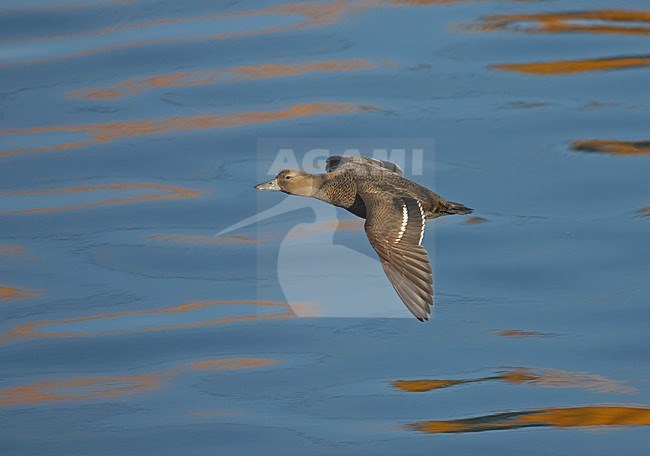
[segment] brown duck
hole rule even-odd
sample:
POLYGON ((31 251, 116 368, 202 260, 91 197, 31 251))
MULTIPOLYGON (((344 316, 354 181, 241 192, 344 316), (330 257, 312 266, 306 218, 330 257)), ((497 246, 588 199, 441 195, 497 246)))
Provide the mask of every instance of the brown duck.
POLYGON ((313 174, 292 170, 282 170, 275 178, 256 186, 256 190, 281 191, 288 194, 315 198, 345 209, 357 216, 365 219, 365 230, 370 243, 379 256, 383 269, 397 293, 413 315, 421 321, 428 320, 433 303, 432 274, 428 255, 422 244, 426 219, 446 215, 471 213, 472 209, 458 203, 447 201, 432 191, 405 178, 401 169, 393 163, 365 157, 347 156, 332 156, 326 160, 326 174, 313 174))

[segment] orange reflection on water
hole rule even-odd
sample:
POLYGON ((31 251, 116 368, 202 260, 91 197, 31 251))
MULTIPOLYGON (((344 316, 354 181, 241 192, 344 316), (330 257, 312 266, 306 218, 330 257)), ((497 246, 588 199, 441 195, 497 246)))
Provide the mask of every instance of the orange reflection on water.
POLYGON ((248 245, 253 244, 257 244, 264 241, 266 239, 253 238, 245 234, 238 234, 218 236, 219 237, 182 234, 153 234, 147 236, 148 239, 156 241, 177 243, 184 244, 211 245, 209 244, 244 244, 248 245))
POLYGON ((232 412, 226 411, 216 410, 214 411, 195 411, 186 413, 187 416, 198 418, 205 418, 226 417, 236 417, 251 416, 250 414, 238 412, 232 412))
POLYGON ((220 371, 237 370, 247 368, 261 367, 270 366, 278 364, 277 360, 266 359, 262 358, 233 358, 229 359, 216 359, 197 362, 191 364, 191 369, 196 370, 215 370, 220 371))
POLYGON ((581 427, 650 425, 650 408, 639 406, 613 406, 591 406, 560 408, 544 408, 525 411, 508 412, 463 419, 443 421, 424 421, 411 424, 407 428, 413 430, 429 433, 459 433, 514 429, 526 427, 553 427, 558 428, 581 427))
POLYGON ((39 296, 30 289, 25 287, 15 286, 11 286, 0 284, 0 300, 20 300, 31 299, 39 296))
POLYGON ((221 300, 189 302, 175 307, 141 311, 128 311, 52 320, 43 320, 26 323, 15 326, 8 331, 0 335, 0 343, 4 343, 18 340, 42 338, 63 338, 86 337, 132 333, 194 328, 228 323, 277 319, 290 319, 296 317, 287 303, 272 301, 221 300), (278 312, 263 314, 254 313, 225 317, 219 317, 194 322, 148 326, 144 325, 134 328, 104 330, 96 332, 42 332, 41 330, 50 326, 98 320, 112 320, 125 317, 156 316, 191 312, 214 306, 227 306, 245 305, 266 308, 276 308, 278 312))
POLYGON ((187 372, 201 370, 209 370, 226 371, 247 369, 277 365, 279 361, 270 359, 258 358, 225 358, 221 359, 211 359, 164 371, 108 377, 78 377, 59 380, 44 380, 28 384, 0 389, 0 407, 10 407, 29 404, 39 404, 53 402, 65 402, 117 397, 135 393, 160 389, 166 381, 187 372))
POLYGON ((640 214, 647 217, 650 217, 650 205, 649 207, 645 207, 639 210, 640 214))
POLYGON ((557 61, 514 64, 503 64, 491 65, 490 68, 500 70, 539 75, 555 75, 597 71, 644 67, 650 66, 650 57, 644 56, 638 56, 636 57, 620 57, 579 60, 557 61))
POLYGON ((364 222, 360 219, 343 219, 339 220, 325 220, 310 224, 309 227, 316 231, 325 230, 357 231, 364 229, 364 222))
POLYGON ((517 14, 494 15, 483 18, 483 23, 468 27, 475 30, 488 31, 508 30, 527 33, 562 33, 573 32, 628 35, 650 35, 650 11, 612 10, 596 10, 590 11, 552 13, 517 14))
POLYGON ((42 5, 18 7, 12 7, 5 9, 0 9, 0 13, 18 13, 48 11, 75 10, 109 6, 132 3, 136 0, 99 0, 94 2, 76 3, 69 3, 50 5, 42 5))
POLYGON ((397 389, 407 392, 425 392, 437 389, 447 388, 448 387, 466 383, 475 381, 477 380, 442 380, 433 379, 429 380, 398 380, 391 383, 397 389))
POLYGON ((172 371, 153 373, 139 374, 111 377, 80 377, 61 380, 45 380, 25 385, 7 388, 0 390, 0 407, 9 407, 27 404, 38 404, 50 402, 73 401, 113 397, 117 397, 138 392, 157 389, 163 381, 173 377, 178 372, 172 371))
POLYGON ((292 309, 298 317, 303 318, 316 318, 321 316, 322 314, 319 302, 304 302, 302 303, 292 303, 292 309))
POLYGON ((628 141, 598 140, 582 140, 572 142, 571 148, 576 151, 592 153, 604 153, 618 155, 635 155, 650 154, 650 141, 636 141, 638 142, 628 141))
MULTIPOLYGON (((215 236, 207 236, 183 234, 152 234, 147 236, 147 239, 154 241, 201 245, 235 244, 250 245, 258 244, 268 240, 274 235, 270 234, 268 238, 254 237, 247 234, 238 234, 215 236)), ((287 237, 292 238, 302 238, 316 233, 338 231, 358 231, 364 229, 363 221, 355 219, 343 219, 341 220, 325 220, 319 221, 309 224, 303 224, 290 231, 287 237)))
POLYGON ((392 3, 398 5, 417 5, 421 6, 438 5, 443 5, 461 3, 472 3, 484 1, 485 0, 388 0, 392 3))
POLYGON ((183 187, 175 186, 171 186, 149 183, 130 183, 128 184, 111 184, 78 186, 55 189, 16 191, 6 191, 0 192, 0 196, 56 195, 63 194, 80 193, 98 191, 113 191, 142 189, 155 190, 156 193, 134 196, 125 197, 107 198, 73 205, 55 206, 30 209, 25 209, 6 211, 0 211, 0 214, 37 214, 50 212, 74 210, 86 208, 104 206, 159 200, 179 200, 183 199, 196 198, 200 195, 199 191, 183 187))
POLYGON ((162 38, 145 38, 138 40, 133 40, 118 44, 106 44, 85 50, 62 55, 57 55, 16 62, 0 64, 0 67, 16 64, 35 64, 53 60, 62 60, 87 56, 105 52, 152 45, 195 42, 238 38, 243 37, 264 35, 325 25, 333 23, 337 21, 346 14, 350 14, 376 4, 375 1, 339 1, 329 2, 309 2, 280 5, 264 9, 230 12, 226 13, 206 14, 188 17, 172 17, 114 26, 93 31, 45 37, 36 37, 25 39, 0 42, 0 44, 10 44, 59 41, 69 39, 77 39, 82 40, 88 37, 104 36, 130 30, 143 30, 153 27, 159 27, 174 24, 191 24, 208 21, 216 21, 239 18, 261 16, 281 16, 292 15, 301 16, 302 19, 294 23, 241 30, 237 31, 197 35, 191 37, 170 35, 162 38))
POLYGON ((23 247, 12 245, 0 245, 0 255, 16 255, 23 254, 25 251, 23 247))
POLYGON ((41 147, 17 149, 5 151, 0 151, 0 157, 4 157, 27 153, 47 152, 100 144, 119 139, 151 135, 161 135, 185 131, 192 131, 217 128, 231 128, 254 124, 290 120, 303 117, 356 113, 367 110, 378 110, 378 107, 342 102, 312 102, 298 104, 285 109, 273 111, 251 112, 235 114, 225 114, 167 118, 159 120, 148 120, 134 119, 105 123, 69 125, 61 125, 15 129, 0 131, 0 136, 21 135, 32 135, 46 133, 77 133, 91 136, 87 140, 80 142, 71 142, 41 147))
POLYGON ((537 337, 547 337, 552 336, 555 334, 532 331, 528 331, 512 329, 510 330, 503 330, 495 331, 497 335, 507 338, 516 338, 537 337))
POLYGON ((552 388, 580 388, 605 393, 633 393, 637 390, 620 382, 598 375, 581 372, 577 372, 554 369, 532 369, 524 367, 519 367, 499 372, 495 378, 513 384, 529 384, 534 386, 538 386, 552 388))
POLYGON ((105 44, 85 50, 62 55, 56 55, 15 62, 0 64, 0 67, 17 64, 34 64, 49 61, 83 57, 101 53, 145 46, 218 40, 265 35, 328 25, 338 22, 343 18, 368 9, 397 6, 428 6, 470 2, 484 0, 337 0, 294 3, 273 6, 268 8, 191 16, 170 17, 148 21, 130 23, 98 29, 94 31, 44 37, 35 37, 26 39, 0 42, 6 44, 58 41, 68 39, 83 39, 114 34, 131 30, 145 30, 152 27, 162 27, 174 24, 185 24, 192 25, 201 22, 260 16, 299 16, 300 20, 293 23, 267 26, 230 32, 197 35, 188 37, 170 34, 162 38, 156 38, 154 33, 150 37, 117 44, 105 44))
POLYGON ((231 13, 231 17, 238 17, 252 15, 299 15, 304 16, 307 20, 294 25, 282 26, 275 27, 272 31, 281 31, 293 29, 299 29, 317 26, 328 25, 336 22, 346 15, 358 12, 370 7, 375 6, 379 3, 375 0, 363 0, 359 1, 351 0, 336 0, 331 2, 316 1, 312 2, 292 3, 281 5, 264 10, 256 10, 231 13))
POLYGON ((522 367, 518 367, 501 371, 492 376, 469 379, 450 379, 400 380, 392 382, 393 387, 408 392, 424 392, 463 384, 490 381, 504 381, 511 384, 537 386, 549 388, 577 388, 606 393, 634 393, 636 390, 619 382, 597 375, 580 372, 576 372, 553 369, 533 369, 522 367))
MULTIPOLYGON (((314 10, 310 7, 300 8, 301 4, 295 4, 294 8, 288 13, 286 7, 268 9, 241 11, 230 13, 205 14, 196 16, 184 16, 163 18, 117 25, 98 29, 92 31, 22 39, 0 41, 0 43, 6 44, 61 41, 59 40, 93 37, 110 35, 125 31, 177 24, 188 24, 208 21, 250 16, 283 14, 302 14, 306 16, 314 10)), ((147 44, 156 44, 170 42, 180 42, 201 38, 195 37, 186 39, 169 37, 171 38, 135 41, 128 44, 102 47, 97 49, 93 53, 111 48, 121 48, 147 44)), ((230 32, 234 34, 240 33, 247 34, 256 32, 254 30, 243 32, 230 32)), ((227 34, 210 35, 210 37, 229 35, 227 34)), ((74 55, 86 55, 87 51, 74 55)))
POLYGON ((463 223, 468 224, 480 224, 488 221, 487 220, 487 219, 477 216, 470 216, 466 218, 465 218, 463 222, 463 223))
POLYGON ((291 64, 279 63, 263 64, 237 67, 220 70, 170 73, 146 78, 132 78, 113 85, 93 87, 67 92, 67 96, 77 98, 100 99, 110 99, 134 95, 151 89, 165 87, 182 87, 203 85, 246 80, 258 80, 303 75, 308 73, 323 72, 361 71, 373 68, 372 64, 366 60, 360 59, 337 60, 291 64))

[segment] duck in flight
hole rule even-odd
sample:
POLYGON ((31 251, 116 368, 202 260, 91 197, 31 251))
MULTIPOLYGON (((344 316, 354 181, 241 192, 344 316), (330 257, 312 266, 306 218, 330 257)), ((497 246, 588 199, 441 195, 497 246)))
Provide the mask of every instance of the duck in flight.
POLYGON ((383 269, 395 290, 411 313, 420 321, 428 320, 433 303, 432 272, 428 255, 422 243, 427 219, 452 214, 469 214, 473 210, 459 203, 447 201, 432 191, 404 177, 403 171, 394 163, 366 157, 350 156, 332 156, 326 160, 326 174, 312 174, 294 170, 282 170, 275 178, 254 187, 258 190, 269 191, 281 191, 287 194, 315 198, 347 210, 357 216, 365 219, 365 230, 370 243, 378 255, 383 269))

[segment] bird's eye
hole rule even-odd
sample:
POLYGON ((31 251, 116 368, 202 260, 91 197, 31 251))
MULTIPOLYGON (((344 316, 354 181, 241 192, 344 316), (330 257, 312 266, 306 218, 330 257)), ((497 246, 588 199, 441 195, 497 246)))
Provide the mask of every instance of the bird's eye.
POLYGON ((289 175, 286 175, 285 178, 285 180, 289 180, 292 179, 293 176, 289 175))

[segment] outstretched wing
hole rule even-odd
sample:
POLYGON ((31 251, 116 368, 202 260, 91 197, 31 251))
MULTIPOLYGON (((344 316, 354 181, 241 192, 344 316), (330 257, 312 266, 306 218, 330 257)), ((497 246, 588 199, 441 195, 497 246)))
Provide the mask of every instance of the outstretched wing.
POLYGON ((383 171, 390 171, 402 176, 404 174, 401 168, 397 165, 393 163, 368 157, 350 156, 332 156, 327 158, 326 163, 326 171, 331 172, 341 168, 349 166, 351 167, 356 166, 357 168, 374 169, 380 169, 383 171))
POLYGON ((365 230, 371 244, 379 256, 383 268, 391 283, 404 303, 414 316, 421 321, 428 320, 433 305, 432 272, 427 251, 421 246, 426 220, 425 213, 421 204, 415 199, 382 193, 363 193, 359 195, 365 203, 367 214, 365 230))

